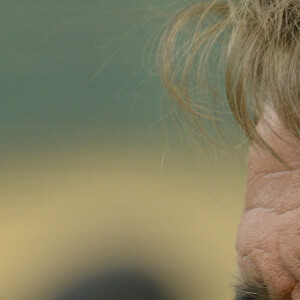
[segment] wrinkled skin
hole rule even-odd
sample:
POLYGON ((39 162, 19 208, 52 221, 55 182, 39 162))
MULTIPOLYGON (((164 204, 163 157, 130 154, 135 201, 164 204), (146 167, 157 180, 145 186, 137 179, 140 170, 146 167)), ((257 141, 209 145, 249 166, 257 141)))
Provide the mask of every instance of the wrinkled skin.
POLYGON ((263 281, 271 292, 276 295, 276 299, 287 299, 300 300, 300 175, 300 143, 295 141, 288 132, 283 128, 274 114, 269 113, 267 119, 270 125, 268 128, 262 120, 258 124, 258 129, 267 142, 271 145, 292 168, 290 171, 278 162, 272 156, 256 146, 252 145, 249 152, 246 196, 245 207, 240 224, 236 244, 238 256, 238 261, 241 277, 246 280, 250 277, 263 281), (283 142, 275 133, 284 138, 283 142))

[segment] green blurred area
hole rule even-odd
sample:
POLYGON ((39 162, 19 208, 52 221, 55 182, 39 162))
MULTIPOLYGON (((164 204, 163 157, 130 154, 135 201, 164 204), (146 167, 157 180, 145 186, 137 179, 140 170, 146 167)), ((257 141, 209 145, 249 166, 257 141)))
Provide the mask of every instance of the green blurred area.
MULTIPOLYGON (((106 0, 22 1, 2 0, 0 4, 0 33, 1 39, 0 62, 0 217, 1 246, 0 251, 0 299, 44 299, 42 295, 53 292, 55 288, 92 269, 100 269, 109 262, 122 261, 122 255, 156 273, 183 299, 198 299, 200 293, 206 299, 229 299, 232 295, 229 285, 235 273, 234 239, 242 206, 245 168, 245 150, 241 137, 224 105, 225 122, 222 129, 236 139, 229 154, 225 155, 212 148, 197 149, 176 125, 154 64, 157 44, 167 20, 188 2, 153 0, 146 1, 128 0, 106 0)), ((213 127, 208 124, 207 130, 213 132, 213 127)), ((224 84, 219 82, 222 91, 224 84)))
MULTIPOLYGON (((185 5, 179 1, 152 1, 143 2, 134 0, 110 1, 106 0, 94 1, 29 1, 24 2, 16 1, 1 1, 0 6, 1 33, 0 72, 1 148, 13 147, 17 144, 29 147, 31 143, 46 144, 77 141, 81 139, 85 142, 102 141, 121 137, 126 134, 155 135, 159 138, 164 139, 163 125, 171 124, 171 113, 155 65, 156 48, 165 24, 176 11, 185 5)), ((222 126, 229 126, 230 122, 224 122, 222 126)), ((223 82, 219 85, 224 92, 223 82)), ((230 119, 230 114, 226 114, 225 118, 230 119)), ((211 59, 215 62, 215 53, 211 59)), ((228 133, 233 129, 229 127, 228 133)))
POLYGON ((125 129, 144 131, 160 117, 161 90, 157 76, 150 73, 148 68, 152 66, 150 50, 153 43, 152 39, 159 30, 164 19, 155 12, 160 10, 158 1, 150 1, 146 3, 138 1, 16 1, 1 1, 0 8, 2 45, 0 73, 1 79, 1 145, 6 144, 40 142, 44 143, 64 140, 85 139, 107 139, 107 132, 115 137, 122 134, 125 129))

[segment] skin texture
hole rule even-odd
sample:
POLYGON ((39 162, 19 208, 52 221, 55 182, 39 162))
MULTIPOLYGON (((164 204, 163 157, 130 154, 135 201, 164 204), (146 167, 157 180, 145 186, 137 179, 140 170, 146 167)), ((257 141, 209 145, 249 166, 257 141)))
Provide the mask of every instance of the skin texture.
POLYGON ((255 145, 250 146, 248 161, 248 171, 245 207, 240 224, 236 243, 240 276, 246 282, 253 279, 263 282, 268 288, 270 295, 269 299, 287 299, 300 300, 300 189, 300 143, 296 141, 280 123, 276 115, 269 108, 265 120, 258 123, 258 130, 269 144, 291 166, 292 170, 288 169, 269 154, 255 145))

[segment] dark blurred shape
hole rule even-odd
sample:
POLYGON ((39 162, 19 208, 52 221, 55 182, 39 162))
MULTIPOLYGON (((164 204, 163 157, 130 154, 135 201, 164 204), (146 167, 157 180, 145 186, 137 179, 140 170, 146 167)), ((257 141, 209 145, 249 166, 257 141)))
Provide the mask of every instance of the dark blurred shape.
POLYGON ((166 300, 168 299, 163 291, 163 288, 158 284, 153 279, 139 271, 127 269, 120 269, 116 270, 112 270, 104 272, 95 277, 83 281, 77 286, 69 290, 61 296, 54 299, 57 300, 88 300, 92 299, 107 300, 138 300, 136 299, 145 300, 166 300))

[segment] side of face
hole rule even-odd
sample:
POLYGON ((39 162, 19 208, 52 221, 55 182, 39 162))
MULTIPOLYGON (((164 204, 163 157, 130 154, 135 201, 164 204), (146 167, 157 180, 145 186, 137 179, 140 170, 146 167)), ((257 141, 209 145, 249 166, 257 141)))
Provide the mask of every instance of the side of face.
POLYGON ((250 286, 251 296, 247 287, 236 299, 265 299, 287 299, 300 300, 300 176, 300 143, 296 141, 280 123, 275 113, 268 111, 266 118, 267 123, 260 121, 257 126, 260 133, 269 144, 293 169, 288 169, 274 158, 256 145, 251 145, 249 153, 245 207, 241 220, 236 241, 237 255, 241 281, 245 283, 245 286, 250 286))

